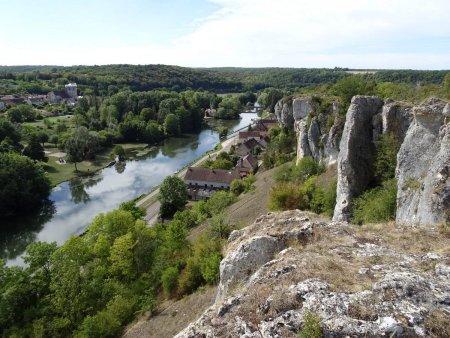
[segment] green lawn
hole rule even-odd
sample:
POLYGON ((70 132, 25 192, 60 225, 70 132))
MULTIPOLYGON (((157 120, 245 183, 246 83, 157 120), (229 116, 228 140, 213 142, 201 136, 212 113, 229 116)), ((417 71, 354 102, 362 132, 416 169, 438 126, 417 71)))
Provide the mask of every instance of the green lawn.
MULTIPOLYGON (((58 161, 58 157, 48 156, 48 162, 43 164, 44 169, 47 173, 52 185, 55 186, 64 181, 70 180, 72 178, 78 176, 83 176, 91 174, 103 168, 114 159, 111 156, 112 147, 110 147, 97 154, 95 160, 91 161, 84 161, 77 163, 78 173, 75 172, 75 167, 73 163, 59 164, 58 161)), ((120 145, 125 149, 127 158, 134 158, 135 152, 140 153, 148 145, 144 144, 137 144, 127 143, 120 145)), ((45 150, 53 153, 61 151, 56 148, 48 147, 45 150)))

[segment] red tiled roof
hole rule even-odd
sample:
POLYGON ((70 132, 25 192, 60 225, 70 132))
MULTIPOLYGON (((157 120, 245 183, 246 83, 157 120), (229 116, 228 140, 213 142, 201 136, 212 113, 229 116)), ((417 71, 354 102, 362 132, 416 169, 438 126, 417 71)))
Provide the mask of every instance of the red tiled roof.
POLYGON ((197 167, 189 167, 186 173, 184 178, 185 180, 196 181, 208 182, 223 183, 230 184, 232 180, 239 178, 239 175, 234 170, 232 171, 220 169, 213 169, 197 167))
POLYGON ((257 137, 261 137, 263 136, 261 131, 242 131, 244 132, 239 132, 239 137, 240 139, 243 138, 257 137))

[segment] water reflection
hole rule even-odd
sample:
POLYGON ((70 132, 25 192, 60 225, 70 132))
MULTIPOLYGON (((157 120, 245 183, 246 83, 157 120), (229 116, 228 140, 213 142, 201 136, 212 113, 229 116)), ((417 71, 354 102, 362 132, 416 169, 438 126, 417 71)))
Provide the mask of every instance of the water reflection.
POLYGON ((76 204, 82 203, 86 203, 89 199, 89 196, 85 189, 85 186, 80 178, 75 178, 69 181, 69 187, 71 195, 71 200, 76 204))
MULTIPOLYGON (((20 221, 23 231, 0 234, 0 251, 1 257, 7 259, 7 265, 23 264, 20 256, 24 251, 27 245, 34 241, 56 242, 60 245, 71 236, 82 233, 86 227, 98 213, 110 211, 115 208, 121 203, 132 199, 149 191, 156 186, 160 184, 165 177, 174 173, 195 160, 208 151, 214 148, 219 141, 218 133, 210 129, 206 129, 195 135, 168 139, 161 146, 152 148, 146 153, 141 155, 136 159, 104 169, 94 176, 88 178, 76 179, 62 183, 53 189, 49 198, 54 204, 54 213, 20 221)), ((243 114, 243 118, 239 121, 227 121, 222 123, 232 129, 237 129, 241 126, 248 125, 255 114, 243 114)), ((17 226, 17 219, 16 224, 11 227, 17 226)))
POLYGON ((12 221, 2 220, 2 230, 0 233, 0 257, 7 260, 14 258, 23 253, 28 245, 35 241, 38 232, 42 230, 44 224, 50 220, 55 212, 55 207, 53 201, 45 201, 42 206, 41 209, 25 217, 19 218, 12 221))

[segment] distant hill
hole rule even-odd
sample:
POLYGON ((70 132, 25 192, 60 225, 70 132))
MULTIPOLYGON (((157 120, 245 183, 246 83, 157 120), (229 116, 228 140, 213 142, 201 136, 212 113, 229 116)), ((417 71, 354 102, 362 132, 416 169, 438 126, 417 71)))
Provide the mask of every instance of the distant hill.
POLYGON ((62 85, 66 81, 77 82, 82 89, 90 88, 93 92, 105 94, 110 89, 116 87, 120 89, 128 88, 134 91, 143 91, 158 88, 166 88, 175 90, 196 89, 203 89, 219 93, 238 92, 249 90, 255 91, 268 87, 274 87, 290 89, 328 83, 333 83, 352 72, 364 73, 364 76, 371 77, 375 80, 396 82, 417 83, 441 83, 443 78, 447 71, 389 70, 374 70, 366 71, 343 68, 328 69, 324 68, 241 68, 233 67, 211 68, 193 68, 165 65, 125 65, 81 66, 0 66, 0 86, 12 88, 19 82, 26 85, 21 87, 30 92, 38 92, 42 89, 55 88, 62 85))

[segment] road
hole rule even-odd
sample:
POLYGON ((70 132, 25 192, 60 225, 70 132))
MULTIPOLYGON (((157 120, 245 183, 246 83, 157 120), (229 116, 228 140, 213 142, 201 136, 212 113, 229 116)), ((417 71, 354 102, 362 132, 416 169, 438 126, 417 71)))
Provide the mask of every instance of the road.
MULTIPOLYGON (((136 202, 136 206, 146 210, 146 214, 145 219, 148 225, 152 226, 157 222, 160 208, 160 203, 157 199, 159 192, 159 187, 147 195, 142 198, 136 202)), ((235 141, 238 135, 236 135, 220 143, 222 145, 221 149, 205 155, 189 166, 197 166, 209 158, 214 158, 219 152, 224 151, 229 151, 231 146, 235 141)), ((175 174, 179 177, 183 178, 188 168, 185 168, 175 174)))

